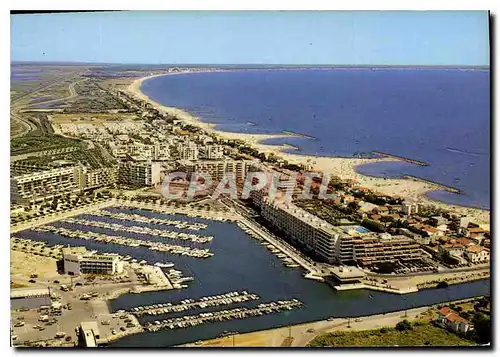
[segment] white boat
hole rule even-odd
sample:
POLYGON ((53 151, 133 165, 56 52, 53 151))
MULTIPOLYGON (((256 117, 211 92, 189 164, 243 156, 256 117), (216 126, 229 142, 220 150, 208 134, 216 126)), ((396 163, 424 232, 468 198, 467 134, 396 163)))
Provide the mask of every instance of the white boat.
POLYGON ((172 267, 176 264, 168 262, 166 263, 162 263, 158 262, 154 264, 154 266, 159 267, 163 267, 165 268, 172 267))

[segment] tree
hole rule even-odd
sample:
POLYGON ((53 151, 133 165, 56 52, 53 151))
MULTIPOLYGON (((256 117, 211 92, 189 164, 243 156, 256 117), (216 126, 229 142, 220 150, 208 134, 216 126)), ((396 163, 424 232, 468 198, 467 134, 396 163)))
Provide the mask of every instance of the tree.
POLYGON ((484 314, 480 313, 476 313, 473 319, 474 328, 478 341, 482 343, 487 343, 491 342, 491 321, 490 317, 484 314))
POLYGON ((413 328, 411 324, 408 320, 404 319, 404 320, 397 323, 395 327, 397 331, 403 331, 412 330, 413 328))

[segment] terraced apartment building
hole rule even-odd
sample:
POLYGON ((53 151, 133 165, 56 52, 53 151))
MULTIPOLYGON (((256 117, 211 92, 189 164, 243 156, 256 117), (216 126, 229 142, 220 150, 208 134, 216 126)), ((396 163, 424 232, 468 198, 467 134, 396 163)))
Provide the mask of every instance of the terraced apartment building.
POLYGON ((361 226, 335 226, 300 208, 293 204, 265 197, 259 201, 262 216, 273 226, 285 234, 293 243, 318 256, 327 263, 334 264, 357 264, 365 266, 370 266, 376 263, 419 260, 423 258, 425 254, 418 243, 412 239, 401 235, 393 236, 387 233, 381 234, 374 233, 361 226))
POLYGON ((84 181, 82 180, 81 169, 78 165, 69 167, 58 168, 25 174, 11 177, 11 202, 18 204, 29 204, 79 191, 84 188, 84 181))

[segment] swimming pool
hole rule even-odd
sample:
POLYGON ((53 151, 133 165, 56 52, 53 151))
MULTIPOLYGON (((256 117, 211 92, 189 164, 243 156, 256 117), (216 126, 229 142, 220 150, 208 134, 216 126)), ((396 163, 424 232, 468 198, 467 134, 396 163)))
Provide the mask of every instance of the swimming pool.
POLYGON ((355 226, 354 229, 360 233, 370 233, 371 231, 364 227, 360 226, 355 226))

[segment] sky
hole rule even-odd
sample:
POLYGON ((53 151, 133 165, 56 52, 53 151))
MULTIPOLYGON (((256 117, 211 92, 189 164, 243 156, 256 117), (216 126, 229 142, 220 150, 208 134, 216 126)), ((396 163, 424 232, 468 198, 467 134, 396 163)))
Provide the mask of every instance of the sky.
POLYGON ((489 20, 487 11, 314 11, 308 12, 276 11, 191 12, 185 11, 132 11, 124 12, 79 13, 11 15, 11 61, 51 61, 152 64, 263 64, 322 65, 428 65, 489 66, 489 20))

